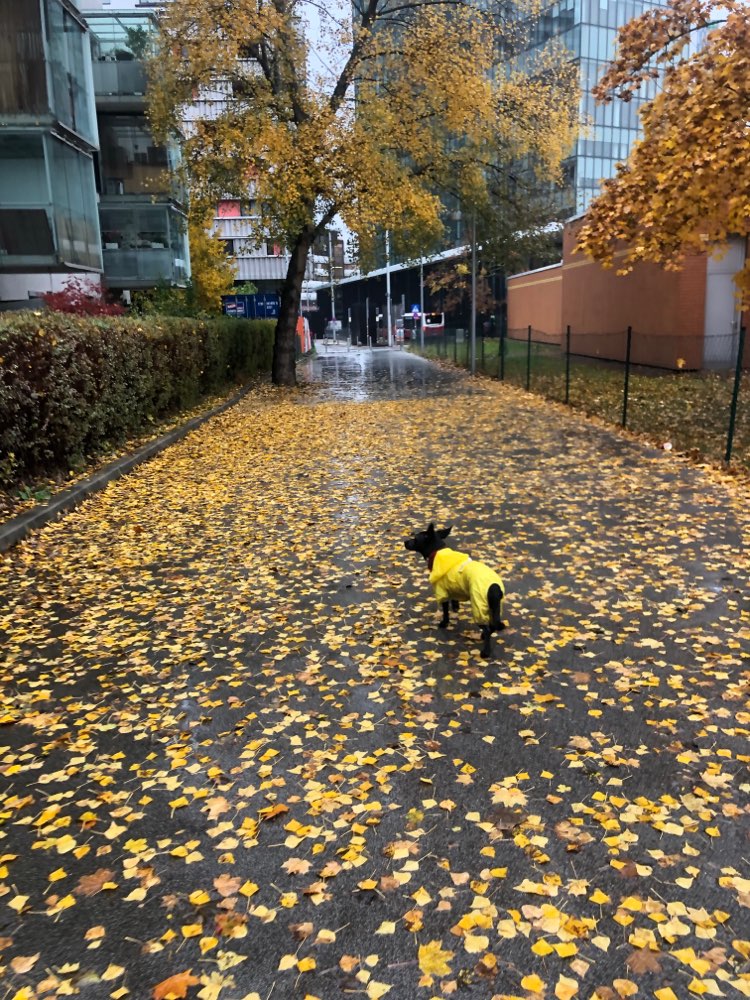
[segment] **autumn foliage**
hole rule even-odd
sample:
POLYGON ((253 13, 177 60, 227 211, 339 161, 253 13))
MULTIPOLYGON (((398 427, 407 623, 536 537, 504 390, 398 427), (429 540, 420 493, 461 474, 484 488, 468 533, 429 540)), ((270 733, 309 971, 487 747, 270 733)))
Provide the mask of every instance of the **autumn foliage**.
MULTIPOLYGON (((471 297, 471 274, 469 266, 464 261, 455 264, 447 263, 433 268, 427 276, 425 283, 433 297, 440 297, 443 310, 447 313, 457 313, 470 309, 471 297)), ((484 268, 480 268, 477 274, 476 293, 476 307, 479 315, 489 313, 496 309, 497 303, 493 296, 489 276, 484 268)))
POLYGON ((558 46, 539 47, 522 63, 514 59, 534 29, 535 5, 470 4, 455 0, 440 5, 423 0, 394 9, 386 0, 371 0, 320 14, 321 34, 313 61, 294 0, 183 0, 167 5, 161 18, 158 55, 151 61, 150 115, 158 138, 176 137, 181 143, 192 201, 208 207, 227 194, 246 198, 249 187, 260 213, 255 236, 281 238, 290 253, 274 350, 273 380, 293 385, 295 328, 308 250, 325 226, 338 214, 365 248, 398 219, 398 251, 404 255, 431 252, 442 244, 446 206, 459 203, 484 215, 503 189, 508 195, 506 214, 513 212, 519 195, 506 189, 520 158, 534 164, 538 176, 554 181, 577 132, 577 70, 558 46), (196 107, 196 94, 208 99, 196 107))
POLYGON ((110 300, 104 288, 99 285, 93 285, 80 278, 72 277, 65 282, 61 291, 43 295, 42 298, 48 309, 59 312, 68 313, 79 316, 122 316, 126 311, 123 306, 110 300))
MULTIPOLYGON (((610 266, 623 243, 629 244, 617 264, 623 274, 641 259, 676 267, 686 253, 706 250, 706 246, 725 245, 729 236, 746 235, 750 226, 750 143, 747 136, 750 117, 750 8, 735 0, 672 0, 663 8, 652 8, 620 30, 618 53, 595 92, 601 101, 631 100, 644 80, 663 73, 663 89, 640 110, 644 133, 627 163, 619 166, 616 177, 604 183, 602 194, 593 202, 579 237, 580 248, 610 266)), ((750 263, 737 275, 746 305, 750 303, 750 263)))
POLYGON ((107 447, 134 435, 158 420, 197 404, 201 397, 217 391, 238 378, 269 369, 273 326, 271 322, 222 319, 204 321, 163 317, 145 322, 129 318, 87 319, 56 313, 22 312, 5 316, 0 323, 0 470, 9 480, 26 474, 64 470, 107 447))
POLYGON ((222 241, 207 231, 211 220, 198 218, 190 220, 189 227, 191 266, 191 296, 196 310, 207 313, 221 313, 221 297, 232 292, 235 275, 232 260, 227 255, 222 241))

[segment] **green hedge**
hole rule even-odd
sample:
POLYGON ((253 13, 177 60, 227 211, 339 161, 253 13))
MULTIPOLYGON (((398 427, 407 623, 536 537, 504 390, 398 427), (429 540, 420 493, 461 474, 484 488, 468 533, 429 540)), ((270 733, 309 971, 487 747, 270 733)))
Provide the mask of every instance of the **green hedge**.
POLYGON ((26 477, 67 469, 143 431, 150 424, 195 405, 202 397, 215 393, 239 379, 271 368, 274 322, 266 320, 253 321, 224 318, 205 320, 167 317, 141 318, 83 318, 61 313, 18 312, 0 315, 0 480, 10 484, 26 477))

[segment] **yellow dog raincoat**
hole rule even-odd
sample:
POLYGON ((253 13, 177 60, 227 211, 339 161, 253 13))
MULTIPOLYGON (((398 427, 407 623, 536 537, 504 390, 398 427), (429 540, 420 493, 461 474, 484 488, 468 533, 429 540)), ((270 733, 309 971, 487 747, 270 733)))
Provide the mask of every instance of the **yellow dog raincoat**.
POLYGON ((502 593, 501 606, 505 595, 505 588, 502 580, 497 573, 481 562, 473 561, 470 557, 449 548, 437 549, 432 558, 429 580, 439 603, 450 600, 471 601, 473 620, 479 624, 487 624, 491 621, 487 595, 488 589, 493 584, 499 584, 502 593))

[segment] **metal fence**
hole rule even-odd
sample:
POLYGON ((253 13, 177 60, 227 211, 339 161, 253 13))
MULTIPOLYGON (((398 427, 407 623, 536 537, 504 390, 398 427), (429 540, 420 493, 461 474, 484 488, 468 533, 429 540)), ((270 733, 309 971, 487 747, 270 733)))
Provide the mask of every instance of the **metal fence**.
MULTIPOLYGON (((725 336, 694 336, 644 335, 630 328, 618 332, 578 334, 569 328, 557 337, 530 328, 506 331, 497 337, 477 336, 475 370, 648 436, 662 447, 750 468, 750 352, 750 344, 746 349, 744 328, 725 336)), ((471 369, 471 347, 467 332, 446 329, 444 335, 425 344, 424 355, 448 360, 471 369)))

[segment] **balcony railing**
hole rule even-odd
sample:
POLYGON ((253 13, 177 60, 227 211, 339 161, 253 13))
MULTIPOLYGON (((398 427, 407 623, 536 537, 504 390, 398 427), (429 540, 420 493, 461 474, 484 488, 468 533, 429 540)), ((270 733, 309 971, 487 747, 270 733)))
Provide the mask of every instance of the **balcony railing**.
POLYGON ((175 256, 170 249, 147 248, 137 249, 105 249, 103 253, 105 278, 111 286, 121 287, 138 286, 145 287, 163 282, 170 284, 185 284, 188 276, 185 262, 175 256))
POLYGON ((93 64, 94 87, 96 96, 123 97, 142 97, 146 94, 147 80, 145 68, 141 61, 100 61, 93 64))

